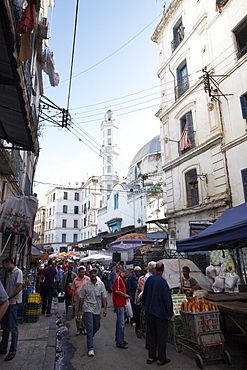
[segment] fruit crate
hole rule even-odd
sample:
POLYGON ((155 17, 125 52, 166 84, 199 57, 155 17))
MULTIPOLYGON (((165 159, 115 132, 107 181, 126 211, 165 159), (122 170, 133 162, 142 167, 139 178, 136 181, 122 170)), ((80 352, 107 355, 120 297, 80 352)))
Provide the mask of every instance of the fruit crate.
POLYGON ((28 303, 39 303, 41 302, 41 298, 40 294, 29 294, 28 297, 28 303))
POLYGON ((218 332, 220 331, 220 325, 219 316, 220 312, 218 310, 205 312, 195 312, 197 313, 183 311, 181 310, 180 312, 183 325, 184 337, 194 342, 198 343, 198 336, 205 333, 218 332))
POLYGON ((26 311, 25 315, 27 316, 40 315, 41 309, 41 304, 39 303, 27 303, 26 306, 26 311))

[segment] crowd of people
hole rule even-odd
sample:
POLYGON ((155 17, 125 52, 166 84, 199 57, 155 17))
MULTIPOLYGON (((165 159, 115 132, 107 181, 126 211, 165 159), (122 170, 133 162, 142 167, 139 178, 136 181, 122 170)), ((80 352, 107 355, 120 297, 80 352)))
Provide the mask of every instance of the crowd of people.
MULTIPOLYGON (((169 321, 173 315, 173 306, 170 289, 166 281, 163 277, 164 266, 162 262, 149 262, 147 267, 144 271, 140 266, 136 266, 131 270, 126 267, 123 261, 112 263, 105 269, 101 264, 89 263, 85 266, 74 263, 59 263, 49 260, 46 266, 38 271, 38 277, 36 287, 42 298, 42 311, 47 317, 51 316, 52 298, 57 294, 64 297, 66 314, 70 305, 74 307, 77 335, 83 334, 87 336, 88 357, 94 356, 94 336, 100 328, 100 318, 102 313, 104 318, 107 314, 107 291, 112 294, 112 299, 116 315, 115 336, 116 348, 127 349, 128 345, 124 335, 125 325, 129 324, 135 327, 136 335, 140 338, 142 332, 145 332, 148 354, 147 365, 156 362, 159 366, 171 362, 166 353, 166 339, 169 321), (107 273, 107 278, 103 279, 107 273)), ((14 358, 17 350, 18 335, 17 314, 17 308, 22 298, 23 278, 21 270, 16 267, 9 257, 2 262, 7 274, 5 288, 0 283, 0 317, 3 331, 2 340, 0 344, 0 354, 7 354, 8 340, 11 332, 11 345, 5 362, 14 358)), ((189 268, 185 266, 183 270, 183 276, 180 289, 188 296, 192 295, 195 290, 200 288, 199 284, 189 276, 189 268)))

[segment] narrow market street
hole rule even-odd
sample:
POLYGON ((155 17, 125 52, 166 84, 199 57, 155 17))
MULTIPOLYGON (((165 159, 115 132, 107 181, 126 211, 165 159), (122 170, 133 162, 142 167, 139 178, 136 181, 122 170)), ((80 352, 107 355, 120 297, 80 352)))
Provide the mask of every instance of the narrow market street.
MULTIPOLYGON (((86 338, 84 335, 76 336, 76 331, 75 320, 66 321, 66 326, 69 330, 62 331, 61 336, 63 339, 59 341, 59 345, 62 351, 57 359, 55 367, 56 370, 76 370, 83 369, 88 370, 100 366, 101 369, 113 369, 117 367, 118 369, 139 370, 152 367, 157 367, 156 364, 151 365, 147 365, 146 362, 148 355, 145 346, 145 338, 138 339, 135 333, 135 328, 128 324, 125 328, 125 339, 129 344, 129 348, 125 350, 120 349, 115 347, 114 337, 115 327, 115 316, 112 304, 111 294, 108 294, 108 312, 106 317, 101 319, 101 327, 95 336, 94 340, 95 350, 95 357, 87 357, 86 338)), ((171 363, 165 365, 165 369, 182 369, 186 370, 193 369, 198 369, 194 359, 195 353, 184 348, 181 353, 177 353, 174 345, 167 343, 167 356, 171 359, 171 363)), ((227 365, 221 361, 205 362, 205 369, 212 370, 221 369, 244 370, 247 358, 244 359, 243 351, 240 346, 238 354, 235 349, 233 354, 230 348, 225 348, 231 353, 232 361, 232 366, 227 365)), ((64 311, 64 303, 58 303, 58 311, 60 316, 64 311)))

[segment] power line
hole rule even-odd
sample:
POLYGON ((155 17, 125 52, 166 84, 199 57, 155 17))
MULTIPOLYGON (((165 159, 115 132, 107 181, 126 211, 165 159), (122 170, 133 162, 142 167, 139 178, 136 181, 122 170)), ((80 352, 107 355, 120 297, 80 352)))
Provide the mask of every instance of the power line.
POLYGON ((70 74, 69 81, 68 95, 67 104, 67 111, 69 110, 70 96, 71 92, 72 76, 74 61, 75 46, 76 34, 77 28, 78 14, 79 0, 77 0, 76 5, 75 17, 74 26, 73 43, 72 49, 71 62, 70 74))

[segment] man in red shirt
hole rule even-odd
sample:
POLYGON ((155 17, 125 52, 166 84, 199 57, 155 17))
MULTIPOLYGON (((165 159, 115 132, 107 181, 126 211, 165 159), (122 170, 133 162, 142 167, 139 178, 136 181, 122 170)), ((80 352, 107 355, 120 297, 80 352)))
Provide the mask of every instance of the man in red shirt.
POLYGON ((122 275, 117 276, 112 287, 112 293, 113 293, 112 297, 115 311, 117 315, 116 326, 115 336, 116 346, 119 348, 123 349, 127 349, 128 348, 127 344, 128 344, 124 339, 125 317, 125 311, 126 299, 131 297, 126 293, 126 287, 125 283, 123 279, 128 278, 130 274, 130 270, 126 269, 124 269, 121 274, 122 275))
POLYGON ((84 320, 84 316, 83 312, 82 315, 78 316, 79 307, 79 303, 80 299, 79 294, 85 282, 90 279, 89 277, 85 275, 86 270, 84 266, 80 266, 78 272, 78 276, 73 280, 71 288, 72 290, 72 296, 71 303, 74 304, 75 310, 75 314, 77 331, 76 335, 79 335, 83 333, 86 334, 86 330, 84 320))

